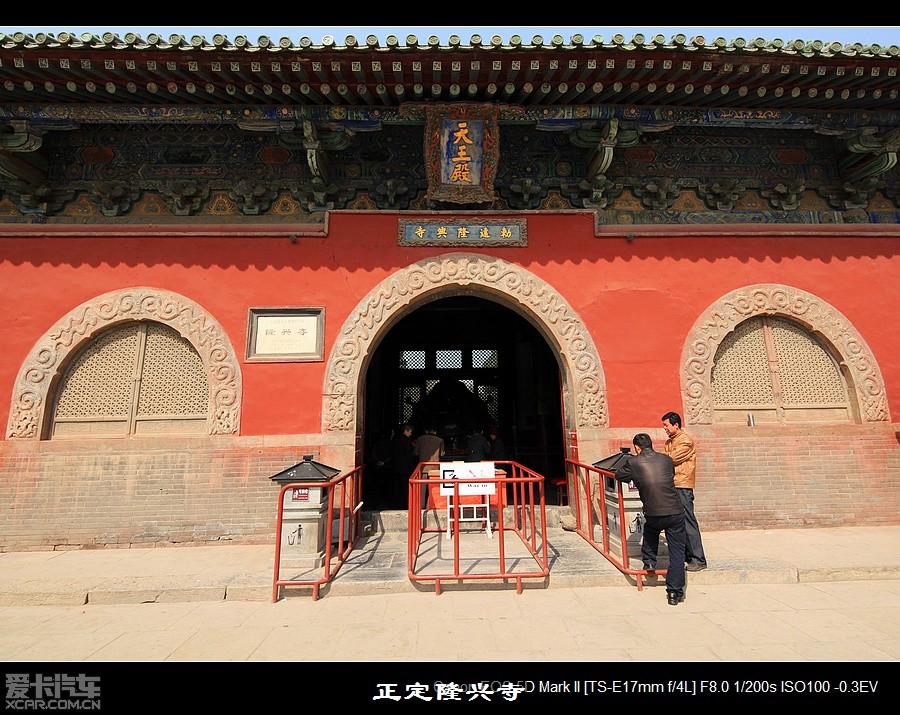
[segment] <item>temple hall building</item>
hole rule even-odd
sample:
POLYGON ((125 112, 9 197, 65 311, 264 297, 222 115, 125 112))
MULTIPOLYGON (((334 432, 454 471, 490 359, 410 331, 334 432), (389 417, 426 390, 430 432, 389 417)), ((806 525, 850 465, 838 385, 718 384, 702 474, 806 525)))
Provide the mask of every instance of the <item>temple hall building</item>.
MULTIPOLYGON (((418 436, 432 423, 452 453, 472 431, 497 427, 511 458, 551 480, 566 475, 566 459, 593 464, 646 432, 663 447, 662 414, 678 411, 698 450, 697 512, 704 530, 897 524, 900 513, 900 174, 900 48, 805 39, 587 36, 280 38, 61 34, 0 34, 0 291, 5 309, 0 356, 0 551, 213 542, 264 543, 274 540, 278 486, 270 477, 309 456, 342 472, 365 465, 378 438, 407 422, 418 436)), ((365 509, 406 510, 405 492, 388 477, 367 484, 365 509)))

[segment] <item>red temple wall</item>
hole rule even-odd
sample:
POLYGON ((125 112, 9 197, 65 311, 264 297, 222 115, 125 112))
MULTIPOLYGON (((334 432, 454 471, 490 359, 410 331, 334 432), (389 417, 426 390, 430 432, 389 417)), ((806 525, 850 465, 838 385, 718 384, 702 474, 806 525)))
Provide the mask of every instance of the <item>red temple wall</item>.
MULTIPOLYGON (((10 395, 19 370, 30 349, 56 321, 82 303, 109 291, 144 285, 176 292, 197 303, 225 328, 241 364, 243 384, 242 435, 313 433, 321 427, 321 393, 328 356, 343 323, 362 298, 393 273, 417 261, 460 249, 398 246, 396 215, 333 213, 327 237, 300 237, 295 244, 285 237, 143 235, 139 226, 129 237, 56 237, 50 232, 22 238, 0 237, 0 278, 9 321, 0 371, 0 395, 10 395), (244 363, 249 307, 288 306, 325 306, 325 361, 306 363, 244 363), (285 385, 302 399, 285 400, 285 385)), ((801 236, 778 236, 778 227, 767 227, 758 235, 696 234, 681 227, 647 236, 595 236, 592 218, 581 214, 529 215, 527 247, 475 248, 471 252, 496 257, 523 267, 555 289, 581 317, 596 344, 608 388, 609 427, 653 425, 663 410, 681 409, 680 362, 683 345, 697 318, 729 291, 761 283, 781 283, 813 294, 843 314, 867 342, 882 372, 892 421, 900 399, 900 358, 895 347, 899 321, 891 307, 900 295, 900 265, 891 253, 897 237, 854 237, 852 226, 801 236)), ((0 418, 6 424, 9 398, 0 401, 0 418)))
MULTIPOLYGON (((134 437, 123 439, 0 439, 0 502, 8 508, 0 525, 0 550, 218 541, 271 542, 274 534, 278 486, 268 478, 312 453, 327 464, 344 469, 352 465, 352 442, 339 453, 322 429, 322 393, 330 353, 347 318, 378 285, 416 262, 464 249, 399 246, 397 215, 337 213, 330 215, 327 235, 300 236, 293 243, 286 228, 277 236, 253 235, 260 227, 155 227, 85 228, 0 225, 0 290, 7 314, 0 355, 0 420, 6 426, 17 377, 30 351, 57 322, 83 304, 109 292, 145 286, 183 295, 220 323, 236 354, 243 381, 239 436, 134 437), (248 309, 279 306, 325 306, 324 362, 245 363, 248 309)), ((699 444, 697 506, 703 529, 896 524, 900 514, 900 357, 897 349, 900 266, 893 253, 900 229, 867 226, 777 227, 656 227, 596 234, 591 214, 527 214, 528 246, 471 249, 521 267, 558 293, 582 320, 595 343, 607 392, 608 424, 579 455, 587 463, 614 452, 639 430, 663 440, 659 417, 665 410, 685 408, 680 386, 682 351, 695 322, 728 293, 755 284, 785 284, 817 297, 844 316, 867 343, 883 378, 889 413, 886 421, 851 424, 687 426, 699 444)))

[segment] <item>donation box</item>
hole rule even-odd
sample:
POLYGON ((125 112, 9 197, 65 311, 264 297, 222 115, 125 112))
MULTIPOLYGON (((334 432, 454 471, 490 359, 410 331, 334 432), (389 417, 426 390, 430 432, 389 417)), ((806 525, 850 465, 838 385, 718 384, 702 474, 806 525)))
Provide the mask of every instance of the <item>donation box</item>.
MULTIPOLYGON (((281 534, 281 558, 286 566, 301 568, 316 568, 322 566, 325 561, 328 481, 341 471, 314 461, 311 455, 304 455, 304 461, 269 478, 284 486, 290 484, 283 494, 280 507, 282 511, 281 534)), ((333 533, 336 534, 337 525, 333 523, 333 533)))

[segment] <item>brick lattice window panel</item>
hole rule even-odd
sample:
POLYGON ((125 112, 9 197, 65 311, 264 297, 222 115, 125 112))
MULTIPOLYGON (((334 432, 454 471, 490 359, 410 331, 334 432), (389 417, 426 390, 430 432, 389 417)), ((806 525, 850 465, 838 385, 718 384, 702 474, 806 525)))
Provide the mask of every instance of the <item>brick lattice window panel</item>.
POLYGON ((719 423, 747 422, 751 413, 756 423, 848 422, 854 420, 846 384, 838 363, 829 351, 811 334, 798 324, 786 319, 765 316, 748 319, 739 324, 723 341, 717 351, 712 372, 712 389, 715 421, 719 423))
POLYGON ((120 436, 163 433, 205 434, 208 415, 208 383, 202 360, 189 342, 170 327, 152 321, 127 323, 104 331, 79 350, 64 373, 59 385, 51 428, 51 437, 120 436))

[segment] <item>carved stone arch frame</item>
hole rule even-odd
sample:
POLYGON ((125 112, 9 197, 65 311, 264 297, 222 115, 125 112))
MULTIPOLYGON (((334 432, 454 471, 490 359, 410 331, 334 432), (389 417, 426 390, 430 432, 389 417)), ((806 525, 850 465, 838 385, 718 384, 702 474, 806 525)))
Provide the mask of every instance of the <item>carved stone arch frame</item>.
POLYGON ((221 325, 199 305, 182 295, 150 287, 136 287, 107 293, 85 302, 58 321, 33 347, 20 369, 14 387, 7 432, 9 439, 41 439, 49 419, 47 412, 60 372, 71 355, 99 332, 118 324, 133 321, 155 321, 170 327, 191 343, 203 362, 209 382, 208 434, 213 435, 238 434, 242 391, 242 385, 239 361, 230 340, 221 325))
POLYGON ((855 391, 861 420, 865 422, 887 422, 889 414, 883 378, 871 349, 845 316, 821 298, 800 289, 780 284, 760 284, 735 290, 714 303, 695 322, 683 347, 681 363, 681 381, 686 424, 712 424, 712 397, 711 374, 716 351, 726 336, 745 320, 756 316, 769 315, 785 317, 801 324, 824 339, 834 350, 855 391))
POLYGON ((566 300, 550 285, 524 268, 492 256, 469 253, 449 253, 423 260, 398 271, 375 287, 363 298, 344 323, 329 356, 323 389, 323 432, 356 432, 362 419, 363 403, 361 392, 366 368, 375 349, 390 327, 411 310, 437 299, 460 294, 484 297, 512 309, 530 321, 560 356, 565 427, 608 427, 606 384, 598 352, 587 328, 566 300))

